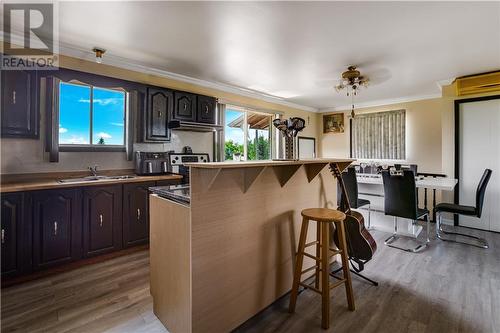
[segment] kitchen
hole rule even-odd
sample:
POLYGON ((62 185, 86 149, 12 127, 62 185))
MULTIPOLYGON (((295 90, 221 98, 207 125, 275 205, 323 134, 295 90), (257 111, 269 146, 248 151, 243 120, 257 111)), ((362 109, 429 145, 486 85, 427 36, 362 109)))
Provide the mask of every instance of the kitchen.
MULTIPOLYGON (((37 56, 55 61, 56 68, 1 68, 1 174, 2 254, 1 269, 2 331, 43 332, 235 332, 384 331, 496 331, 500 325, 495 315, 498 311, 499 215, 495 208, 500 199, 498 169, 499 60, 500 20, 498 3, 384 3, 164 2, 72 2, 50 6, 57 20, 57 48, 37 56), (338 33, 338 25, 348 26, 353 11, 362 18, 349 37, 338 33), (357 248, 354 233, 361 235, 368 254, 357 248), (413 216, 397 212, 410 201, 413 216), (440 34, 428 34, 421 30, 422 19, 429 23, 427 28, 440 34), (475 32, 466 29, 465 20, 470 20, 475 32), (443 21, 454 28, 440 30, 443 21), (453 227, 462 232, 458 236, 450 234, 453 227), (383 20, 373 23, 374 11, 383 20), (392 185, 404 179, 411 185, 392 185), (457 49, 456 40, 469 47, 457 49)), ((2 2, 3 15, 10 15, 3 39, 2 60, 23 58, 22 19, 14 13, 27 7, 2 2)), ((48 35, 33 28, 33 32, 43 43, 48 35)), ((30 8, 46 18, 46 7, 30 8)))

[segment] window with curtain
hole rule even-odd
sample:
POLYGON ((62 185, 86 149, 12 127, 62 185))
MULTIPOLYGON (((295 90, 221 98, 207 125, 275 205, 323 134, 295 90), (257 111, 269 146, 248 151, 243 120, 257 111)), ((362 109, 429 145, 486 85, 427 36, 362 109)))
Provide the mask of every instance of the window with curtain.
POLYGON ((235 106, 226 105, 225 112, 224 143, 224 156, 225 160, 265 160, 271 158, 271 130, 272 114, 258 112, 235 106))
POLYGON ((402 160, 406 159, 406 151, 405 147, 406 143, 406 131, 405 110, 389 111, 356 115, 352 120, 351 153, 353 158, 368 159, 387 159, 402 160))

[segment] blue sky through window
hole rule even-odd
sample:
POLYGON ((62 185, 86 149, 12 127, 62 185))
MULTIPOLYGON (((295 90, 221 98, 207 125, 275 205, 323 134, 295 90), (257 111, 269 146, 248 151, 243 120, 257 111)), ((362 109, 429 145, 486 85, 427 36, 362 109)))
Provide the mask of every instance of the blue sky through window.
MULTIPOLYGON (((66 83, 61 83, 60 88, 60 117, 59 140, 60 144, 71 144, 86 145, 90 144, 90 105, 91 87, 66 83)), ((93 131, 92 144, 99 144, 101 137, 105 145, 124 145, 124 126, 125 92, 99 88, 94 87, 93 92, 93 131)))
POLYGON ((231 139, 234 143, 243 144, 244 144, 244 133, 242 128, 237 128, 229 127, 228 124, 237 118, 243 115, 244 113, 242 112, 229 109, 226 109, 226 115, 225 113, 226 121, 225 119, 226 124, 225 125, 225 141, 230 141, 231 139))
POLYGON ((124 110, 125 94, 124 92, 94 88, 93 105, 93 138, 92 143, 97 145, 101 137, 104 140, 105 144, 118 145, 124 145, 124 110))

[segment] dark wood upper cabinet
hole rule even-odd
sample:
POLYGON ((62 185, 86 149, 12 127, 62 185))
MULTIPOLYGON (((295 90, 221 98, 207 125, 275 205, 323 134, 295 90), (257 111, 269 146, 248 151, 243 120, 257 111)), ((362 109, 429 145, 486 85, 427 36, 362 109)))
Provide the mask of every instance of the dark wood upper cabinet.
POLYGON ((81 191, 77 189, 38 191, 32 194, 33 216, 33 269, 40 269, 69 262, 81 258, 81 230, 82 226, 81 213, 81 191))
POLYGON ((125 184, 123 188, 123 243, 124 247, 128 247, 141 244, 146 244, 149 239, 149 187, 155 186, 155 182, 146 182, 148 183, 132 184, 125 184))
POLYGON ((175 91, 174 94, 174 110, 172 118, 175 120, 193 122, 195 122, 197 113, 196 112, 197 105, 196 104, 196 95, 194 94, 183 92, 179 92, 175 91))
POLYGON ((29 225, 29 220, 25 214, 23 200, 23 193, 13 193, 11 194, 3 194, 1 197, 1 271, 2 277, 7 277, 16 275, 30 270, 31 263, 30 259, 31 243, 31 231, 29 225))
POLYGON ((39 134, 38 83, 37 71, 6 70, 1 72, 1 93, 2 97, 1 106, 1 137, 7 137, 30 138, 38 138, 39 134))
POLYGON ((145 133, 144 142, 164 142, 170 140, 170 130, 168 126, 169 119, 173 109, 173 92, 169 90, 150 87, 147 90, 147 103, 145 125, 145 133))
POLYGON ((109 186, 96 186, 85 188, 83 196, 83 244, 84 256, 88 257, 117 250, 122 248, 122 185, 111 185, 109 186))
POLYGON ((197 98, 197 122, 211 124, 215 124, 216 118, 216 99, 213 97, 198 95, 197 98))

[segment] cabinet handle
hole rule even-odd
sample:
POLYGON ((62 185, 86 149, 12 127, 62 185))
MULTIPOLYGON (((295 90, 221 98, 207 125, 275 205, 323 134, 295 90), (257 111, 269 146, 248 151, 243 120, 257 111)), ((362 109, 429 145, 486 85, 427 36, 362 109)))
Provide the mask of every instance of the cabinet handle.
POLYGON ((101 214, 99 215, 100 223, 100 227, 104 226, 103 225, 103 215, 101 214))
POLYGON ((187 105, 185 103, 183 106, 184 111, 185 110, 187 109, 187 105))
POLYGON ((162 116, 162 112, 160 111, 158 111, 158 117, 161 118, 162 116))
POLYGON ((15 104, 16 104, 16 93, 15 89, 12 93, 12 103, 15 104))
POLYGON ((205 106, 205 113, 208 114, 209 110, 208 106, 205 106))
POLYGON ((5 229, 1 229, 1 243, 4 244, 5 242, 5 229))
POLYGON ((58 229, 58 225, 57 221, 54 221, 54 236, 57 236, 58 229))
POLYGON ((140 220, 141 214, 141 212, 139 208, 137 210, 137 220, 140 220))

